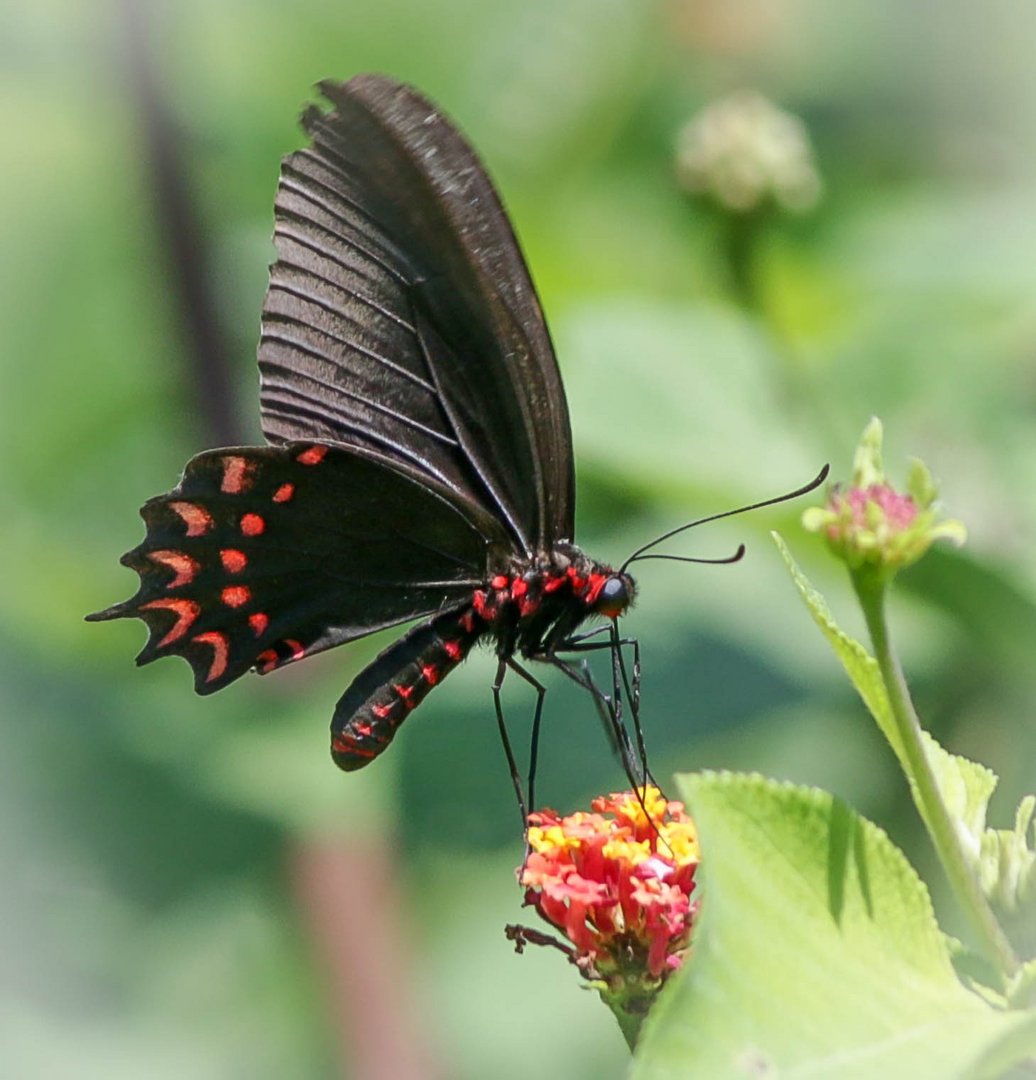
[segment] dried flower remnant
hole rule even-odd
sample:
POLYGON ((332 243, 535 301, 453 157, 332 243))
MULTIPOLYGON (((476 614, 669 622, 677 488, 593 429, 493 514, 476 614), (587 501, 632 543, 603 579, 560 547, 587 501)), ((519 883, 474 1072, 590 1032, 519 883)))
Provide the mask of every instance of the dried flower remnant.
POLYGON ((965 526, 954 520, 937 521, 936 488, 926 467, 921 462, 914 462, 907 481, 907 492, 898 492, 887 482, 882 465, 882 425, 874 418, 865 430, 855 457, 852 483, 847 487, 836 485, 831 488, 826 506, 810 508, 803 515, 803 524, 809 530, 822 533, 833 551, 852 570, 868 568, 887 577, 920 559, 936 539, 945 538, 959 544, 965 540, 965 526))
POLYGON ((639 798, 632 790, 594 799, 589 812, 579 812, 563 817, 548 809, 529 815, 529 854, 519 876, 526 889, 525 902, 567 939, 567 944, 526 928, 508 927, 508 933, 520 948, 527 943, 554 945, 565 953, 618 1016, 629 1038, 628 1023, 637 1026, 660 988, 686 957, 698 902, 692 900, 699 855, 696 828, 680 802, 667 801, 657 788, 648 786, 639 798))
POLYGON ((724 211, 742 215, 771 206, 794 213, 803 213, 813 208, 820 198, 822 187, 807 129, 799 118, 779 108, 762 95, 751 91, 742 91, 708 105, 682 128, 678 137, 676 157, 677 177, 687 192, 710 199, 724 211))

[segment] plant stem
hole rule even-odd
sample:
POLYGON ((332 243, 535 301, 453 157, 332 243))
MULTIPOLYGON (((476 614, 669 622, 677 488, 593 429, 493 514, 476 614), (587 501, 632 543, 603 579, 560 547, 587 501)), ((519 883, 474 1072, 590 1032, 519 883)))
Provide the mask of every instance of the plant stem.
POLYGON ((611 1000, 607 997, 602 995, 616 1019, 627 1044, 631 1054, 635 1051, 637 1041, 644 1017, 627 1011, 617 1002, 611 1000))
POLYGON ((922 738, 922 729, 897 657, 890 643, 885 618, 886 582, 875 574, 860 570, 852 572, 852 581, 862 608, 904 753, 903 763, 916 802, 956 898, 970 920, 984 957, 1000 973, 1003 984, 1018 970, 1019 962, 992 911, 965 854, 957 827, 944 802, 922 738))

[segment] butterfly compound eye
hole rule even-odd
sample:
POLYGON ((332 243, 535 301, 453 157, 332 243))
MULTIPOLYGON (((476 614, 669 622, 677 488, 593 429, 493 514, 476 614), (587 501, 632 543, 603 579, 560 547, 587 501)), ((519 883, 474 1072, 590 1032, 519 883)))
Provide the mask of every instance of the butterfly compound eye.
POLYGON ((596 605, 597 612, 609 618, 613 618, 624 613, 629 606, 632 598, 629 587, 623 576, 613 575, 607 579, 601 588, 596 605))

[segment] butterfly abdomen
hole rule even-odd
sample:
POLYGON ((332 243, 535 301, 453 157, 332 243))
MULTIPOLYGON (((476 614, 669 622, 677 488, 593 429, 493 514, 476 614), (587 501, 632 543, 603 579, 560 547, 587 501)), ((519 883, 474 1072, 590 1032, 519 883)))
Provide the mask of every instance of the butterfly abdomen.
POLYGON ((359 674, 338 703, 331 725, 333 761, 342 769, 351 772, 366 765, 386 749, 404 720, 450 672, 462 662, 485 631, 485 624, 467 607, 446 612, 418 626, 383 652, 359 674))

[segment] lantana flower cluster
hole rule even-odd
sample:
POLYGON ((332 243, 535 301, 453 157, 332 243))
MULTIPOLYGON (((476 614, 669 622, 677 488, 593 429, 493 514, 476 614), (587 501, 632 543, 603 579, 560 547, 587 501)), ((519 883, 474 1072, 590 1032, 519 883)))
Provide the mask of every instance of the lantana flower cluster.
MULTIPOLYGON (((695 826, 679 802, 666 800, 658 789, 649 785, 639 793, 628 791, 593 799, 590 812, 580 811, 564 817, 548 809, 529 815, 528 855, 519 877, 526 890, 525 902, 568 939, 569 946, 556 942, 613 1007, 644 1013, 659 988, 686 956, 697 906, 692 897, 700 851, 695 826)), ((543 943, 543 936, 527 931, 514 937, 543 943)))

